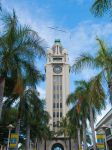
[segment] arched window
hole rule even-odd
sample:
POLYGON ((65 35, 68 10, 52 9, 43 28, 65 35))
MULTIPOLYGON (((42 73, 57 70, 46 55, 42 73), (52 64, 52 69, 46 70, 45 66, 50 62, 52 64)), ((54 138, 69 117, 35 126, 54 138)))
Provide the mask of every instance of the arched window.
POLYGON ((52 149, 50 150, 64 150, 64 149, 63 145, 59 143, 55 143, 52 147, 52 149))

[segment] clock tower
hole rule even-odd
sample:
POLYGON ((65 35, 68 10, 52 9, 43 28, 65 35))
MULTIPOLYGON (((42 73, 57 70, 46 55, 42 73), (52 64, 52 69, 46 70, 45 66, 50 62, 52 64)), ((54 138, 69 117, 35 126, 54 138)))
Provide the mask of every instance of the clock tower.
POLYGON ((66 100, 69 94, 69 77, 70 67, 68 61, 68 54, 61 44, 60 40, 55 40, 54 44, 51 49, 48 50, 47 55, 47 63, 45 67, 46 77, 46 110, 49 112, 50 116, 49 127, 50 125, 50 130, 55 132, 55 136, 51 139, 46 140, 46 142, 39 143, 40 150, 70 150, 74 149, 74 140, 69 137, 64 137, 63 135, 59 136, 56 134, 60 127, 60 122, 62 119, 62 117, 65 117, 67 112, 69 110, 67 105, 66 104, 66 100))
POLYGON ((49 113, 51 118, 50 117, 50 122, 49 122, 51 130, 57 132, 59 128, 59 123, 61 120, 66 114, 68 110, 68 106, 66 105, 66 101, 67 97, 69 94, 69 75, 70 67, 68 61, 68 55, 67 51, 63 47, 61 44, 60 40, 55 40, 54 44, 52 48, 48 50, 47 55, 47 63, 45 68, 46 72, 46 108, 49 113))

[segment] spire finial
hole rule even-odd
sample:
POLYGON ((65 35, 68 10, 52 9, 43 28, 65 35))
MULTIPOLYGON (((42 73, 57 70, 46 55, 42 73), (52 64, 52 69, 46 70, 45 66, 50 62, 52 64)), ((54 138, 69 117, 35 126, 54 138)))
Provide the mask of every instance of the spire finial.
POLYGON ((55 39, 55 43, 61 43, 60 39, 55 39))

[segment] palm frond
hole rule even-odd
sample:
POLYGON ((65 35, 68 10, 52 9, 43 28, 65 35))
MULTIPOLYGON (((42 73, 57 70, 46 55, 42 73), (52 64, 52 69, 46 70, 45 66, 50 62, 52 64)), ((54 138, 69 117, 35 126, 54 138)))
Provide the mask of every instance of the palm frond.
POLYGON ((12 27, 16 27, 18 20, 15 12, 14 9, 12 13, 10 13, 6 11, 2 11, 1 14, 1 18, 0 19, 4 22, 4 26, 6 30, 8 30, 12 28, 12 27))
POLYGON ((106 57, 107 52, 106 54, 107 50, 107 49, 106 45, 103 40, 102 40, 97 37, 96 40, 98 41, 100 48, 99 52, 100 52, 106 57))
POLYGON ((91 11, 95 16, 103 16, 105 12, 109 11, 111 9, 112 1, 112 0, 95 0, 92 6, 91 11))
POLYGON ((75 60, 75 62, 72 67, 72 70, 76 72, 82 71, 80 70, 84 68, 85 67, 89 67, 87 66, 91 67, 89 66, 94 67, 95 66, 94 62, 95 64, 94 59, 94 57, 89 54, 85 53, 83 54, 75 60))
POLYGON ((80 81, 75 81, 75 85, 78 87, 86 87, 87 86, 87 82, 84 80, 78 80, 80 81))
POLYGON ((66 103, 67 105, 72 104, 74 104, 76 100, 76 98, 74 94, 75 93, 71 93, 67 98, 66 103))

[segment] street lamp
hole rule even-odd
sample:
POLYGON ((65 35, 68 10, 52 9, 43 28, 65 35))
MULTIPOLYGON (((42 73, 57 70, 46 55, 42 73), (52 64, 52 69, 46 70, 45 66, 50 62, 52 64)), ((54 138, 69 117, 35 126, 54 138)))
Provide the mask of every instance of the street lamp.
POLYGON ((106 129, 110 128, 104 124, 103 124, 101 128, 104 132, 105 138, 105 142, 106 150, 108 150, 107 142, 106 137, 106 131, 105 133, 106 129))
POLYGON ((10 123, 7 127, 9 131, 8 135, 8 139, 7 150, 9 150, 9 146, 10 140, 11 130, 15 127, 11 124, 10 123))

